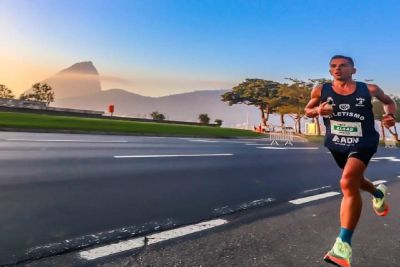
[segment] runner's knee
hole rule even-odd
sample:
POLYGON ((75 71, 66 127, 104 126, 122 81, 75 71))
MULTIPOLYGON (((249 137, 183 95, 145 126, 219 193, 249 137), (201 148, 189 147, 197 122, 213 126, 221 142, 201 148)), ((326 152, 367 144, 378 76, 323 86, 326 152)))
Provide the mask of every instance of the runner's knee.
POLYGON ((343 175, 340 181, 340 186, 344 194, 356 192, 359 190, 360 186, 360 180, 350 176, 343 175))

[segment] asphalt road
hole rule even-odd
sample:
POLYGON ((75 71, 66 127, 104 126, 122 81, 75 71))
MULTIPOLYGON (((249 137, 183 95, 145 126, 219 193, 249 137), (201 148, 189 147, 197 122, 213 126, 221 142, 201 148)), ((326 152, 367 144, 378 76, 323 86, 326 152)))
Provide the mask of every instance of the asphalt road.
MULTIPOLYGON (((298 142, 293 147, 297 149, 281 150, 270 149, 266 140, 232 140, 177 138, 148 137, 18 133, 4 132, 0 134, 0 165, 1 169, 0 186, 0 264, 23 262, 116 241, 214 218, 235 215, 255 206, 273 209, 293 199, 338 189, 339 170, 325 149, 314 144, 298 142)), ((374 179, 383 179, 393 183, 400 174, 398 150, 380 149, 366 174, 374 179)))

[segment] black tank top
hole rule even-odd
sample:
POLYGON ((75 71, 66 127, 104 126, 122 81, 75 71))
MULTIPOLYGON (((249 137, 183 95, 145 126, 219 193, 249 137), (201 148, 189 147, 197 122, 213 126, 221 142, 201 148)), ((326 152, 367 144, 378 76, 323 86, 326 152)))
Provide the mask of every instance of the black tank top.
POLYGON ((321 102, 329 101, 333 101, 333 114, 326 118, 323 119, 326 128, 325 145, 328 149, 339 152, 348 152, 351 148, 358 147, 375 149, 376 151, 379 141, 379 134, 375 129, 375 123, 372 109, 371 96, 366 84, 361 82, 356 82, 356 89, 351 95, 341 95, 336 93, 333 89, 331 83, 327 83, 323 85, 321 93, 321 102))

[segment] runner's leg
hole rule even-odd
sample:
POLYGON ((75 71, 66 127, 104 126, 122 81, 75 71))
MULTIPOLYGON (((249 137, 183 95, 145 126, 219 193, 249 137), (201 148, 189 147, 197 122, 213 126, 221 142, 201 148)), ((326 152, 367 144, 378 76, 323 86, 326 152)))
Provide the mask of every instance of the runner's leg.
POLYGON ((366 166, 362 161, 353 157, 349 157, 343 171, 342 177, 340 181, 340 184, 343 195, 340 211, 340 219, 341 227, 347 229, 354 231, 355 229, 361 214, 362 205, 362 201, 360 193, 361 182, 364 176, 363 176, 366 166))
POLYGON ((361 183, 360 188, 364 191, 366 191, 373 195, 375 193, 376 189, 376 188, 370 180, 364 176, 362 180, 361 179, 361 183))

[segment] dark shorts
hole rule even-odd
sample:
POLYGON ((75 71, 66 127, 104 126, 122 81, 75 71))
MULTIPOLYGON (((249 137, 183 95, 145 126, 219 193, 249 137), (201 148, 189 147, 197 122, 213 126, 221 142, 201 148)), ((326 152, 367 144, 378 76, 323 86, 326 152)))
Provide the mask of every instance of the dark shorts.
POLYGON ((331 150, 330 151, 339 167, 343 170, 347 162, 348 158, 352 157, 361 160, 367 167, 372 157, 376 152, 376 149, 372 148, 353 148, 347 152, 338 152, 331 150))

